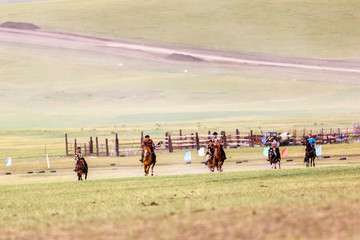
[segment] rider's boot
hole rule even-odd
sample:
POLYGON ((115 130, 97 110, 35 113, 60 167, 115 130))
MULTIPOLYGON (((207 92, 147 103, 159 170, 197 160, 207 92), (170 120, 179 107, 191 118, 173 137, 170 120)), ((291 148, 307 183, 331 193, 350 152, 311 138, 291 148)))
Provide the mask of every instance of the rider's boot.
POLYGON ((143 159, 144 155, 142 154, 140 159, 138 160, 142 163, 143 163, 143 159))

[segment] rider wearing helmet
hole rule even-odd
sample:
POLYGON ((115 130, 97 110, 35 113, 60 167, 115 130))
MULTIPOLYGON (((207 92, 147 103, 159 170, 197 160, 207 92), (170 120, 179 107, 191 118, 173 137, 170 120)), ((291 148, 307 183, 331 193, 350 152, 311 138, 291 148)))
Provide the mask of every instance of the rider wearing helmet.
MULTIPOLYGON (((77 154, 75 156, 76 164, 77 162, 82 160, 83 161, 85 166, 85 170, 86 172, 88 171, 88 167, 87 162, 86 162, 82 152, 81 151, 81 147, 78 147, 77 150, 77 154)), ((75 167, 74 171, 77 171, 76 166, 75 167)))
POLYGON ((227 158, 223 148, 223 140, 222 142, 221 138, 218 138, 218 134, 219 133, 215 132, 213 134, 213 140, 212 140, 214 144, 218 144, 220 146, 220 150, 222 154, 224 157, 223 161, 224 160, 228 159, 227 158))
POLYGON ((155 163, 156 163, 156 156, 154 150, 154 149, 158 150, 155 145, 152 139, 151 140, 149 135, 147 135, 146 134, 145 139, 142 144, 142 152, 141 159, 138 161, 143 162, 144 155, 143 153, 144 147, 149 147, 149 148, 151 152, 152 161, 155 163))

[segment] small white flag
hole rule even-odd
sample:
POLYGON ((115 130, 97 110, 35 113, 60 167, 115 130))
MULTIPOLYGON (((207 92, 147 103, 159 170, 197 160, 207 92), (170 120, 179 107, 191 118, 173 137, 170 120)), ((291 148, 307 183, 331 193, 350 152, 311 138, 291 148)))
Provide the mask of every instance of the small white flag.
POLYGON ((318 146, 315 147, 317 157, 318 156, 322 156, 322 151, 321 146, 322 145, 318 146))
POLYGON ((8 157, 6 161, 6 166, 8 167, 12 165, 12 162, 11 157, 8 157))
POLYGON ((205 148, 203 147, 199 149, 198 152, 199 156, 205 156, 205 148))
POLYGON ((191 152, 189 151, 190 152, 185 152, 184 156, 184 160, 187 162, 191 162, 191 152))

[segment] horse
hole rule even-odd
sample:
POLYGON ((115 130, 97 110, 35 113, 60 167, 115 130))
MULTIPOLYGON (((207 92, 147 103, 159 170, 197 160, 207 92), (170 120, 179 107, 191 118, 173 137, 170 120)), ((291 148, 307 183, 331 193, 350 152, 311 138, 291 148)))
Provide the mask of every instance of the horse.
POLYGON ((269 151, 268 156, 270 164, 270 169, 276 169, 276 164, 279 163, 279 169, 281 169, 280 158, 274 153, 275 149, 270 148, 269 151))
POLYGON ((85 177, 85 181, 87 179, 87 175, 88 173, 87 169, 85 172, 85 165, 83 161, 82 160, 78 160, 76 164, 76 170, 78 178, 78 181, 83 180, 82 176, 84 173, 85 177))
POLYGON ((152 160, 151 151, 149 147, 144 147, 143 152, 143 157, 144 155, 143 161, 145 176, 148 176, 150 168, 151 166, 151 176, 153 176, 153 169, 155 165, 155 164, 152 160))
POLYGON ((315 162, 316 154, 315 149, 311 146, 309 141, 307 140, 305 140, 306 149, 305 150, 305 155, 304 162, 306 163, 306 167, 309 167, 309 163, 310 163, 310 167, 315 167, 315 162))
POLYGON ((223 170, 222 171, 222 166, 224 162, 224 157, 220 149, 220 145, 214 145, 214 154, 213 158, 215 159, 217 170, 218 172, 222 172, 223 170))
POLYGON ((206 157, 207 162, 207 166, 208 166, 211 172, 214 172, 214 170, 217 165, 217 163, 214 158, 211 154, 207 154, 206 157))

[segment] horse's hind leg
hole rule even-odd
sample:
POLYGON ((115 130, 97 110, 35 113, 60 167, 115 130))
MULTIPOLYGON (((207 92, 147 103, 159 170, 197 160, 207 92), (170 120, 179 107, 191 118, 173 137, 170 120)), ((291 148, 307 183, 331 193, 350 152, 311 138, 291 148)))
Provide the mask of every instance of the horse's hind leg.
POLYGON ((87 180, 87 171, 85 174, 85 180, 87 180))
POLYGON ((154 163, 151 168, 151 176, 153 176, 153 171, 155 164, 156 163, 154 163))
POLYGON ((281 169, 281 162, 280 164, 281 161, 279 159, 279 169, 281 169))

